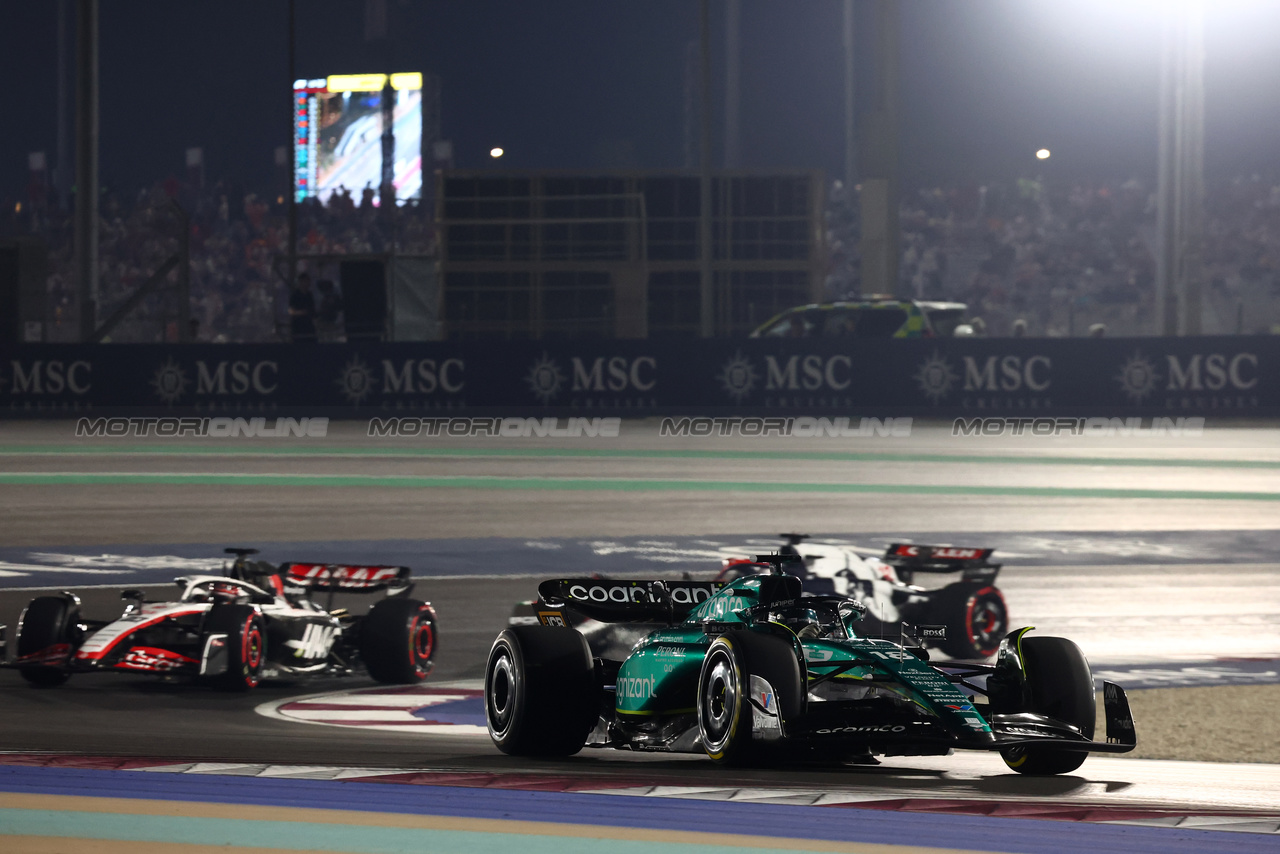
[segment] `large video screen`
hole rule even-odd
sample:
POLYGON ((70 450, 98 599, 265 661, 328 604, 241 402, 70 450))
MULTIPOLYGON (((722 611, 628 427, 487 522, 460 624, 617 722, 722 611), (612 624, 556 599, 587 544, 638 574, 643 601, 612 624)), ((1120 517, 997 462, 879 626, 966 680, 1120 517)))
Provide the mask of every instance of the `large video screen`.
MULTIPOLYGON (((388 77, 383 74, 358 74, 294 81, 294 176, 296 200, 301 201, 314 196, 326 204, 334 192, 344 187, 358 203, 366 185, 379 194, 382 176, 383 93, 388 77)), ((422 189, 422 73, 414 72, 389 75, 393 97, 394 183, 397 200, 420 198, 422 189)))

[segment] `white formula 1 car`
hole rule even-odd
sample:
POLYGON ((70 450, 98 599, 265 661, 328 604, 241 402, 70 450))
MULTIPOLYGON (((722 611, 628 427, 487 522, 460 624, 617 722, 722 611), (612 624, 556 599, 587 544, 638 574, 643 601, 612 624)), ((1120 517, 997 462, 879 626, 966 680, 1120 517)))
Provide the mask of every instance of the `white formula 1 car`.
MULTIPOLYGON (((946 638, 932 642, 945 654, 960 659, 986 658, 995 654, 1003 637, 1010 631, 1006 600, 994 582, 1002 564, 989 562, 994 549, 895 543, 888 546, 882 557, 865 556, 849 546, 808 542, 809 535, 786 533, 778 553, 795 558, 784 570, 801 577, 804 593, 854 596, 868 607, 864 623, 867 633, 894 634, 903 622, 913 625, 937 624, 946 626, 946 638), (915 584, 917 574, 946 574, 959 572, 961 579, 941 587, 928 588, 915 584)), ((739 577, 763 571, 751 556, 726 558, 717 580, 726 581, 739 577)))

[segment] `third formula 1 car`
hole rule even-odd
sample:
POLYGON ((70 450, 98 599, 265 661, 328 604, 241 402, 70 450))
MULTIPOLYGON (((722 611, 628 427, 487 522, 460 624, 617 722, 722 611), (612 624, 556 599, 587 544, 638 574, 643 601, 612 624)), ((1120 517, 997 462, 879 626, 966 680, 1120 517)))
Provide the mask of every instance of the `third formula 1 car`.
MULTIPOLYGON (((779 553, 797 558, 786 569, 801 578, 805 593, 850 595, 867 605, 866 632, 891 631, 900 623, 946 625, 946 639, 929 639, 924 642, 957 659, 978 659, 992 657, 1010 626, 1007 604, 995 581, 1002 565, 990 560, 995 549, 898 543, 889 544, 882 557, 865 556, 851 546, 810 542, 807 534, 780 534, 784 541, 779 553), (957 574, 961 577, 943 586, 930 588, 917 584, 917 575, 957 574)), ((726 558, 718 580, 730 580, 741 575, 758 573, 761 568, 748 556, 726 558)))
MULTIPOLYGON (((226 549, 236 558, 224 575, 187 576, 174 579, 180 591, 176 601, 148 602, 140 590, 123 591, 124 610, 116 619, 94 620, 81 616, 79 598, 72 592, 34 598, 23 612, 17 629, 16 656, 11 663, 29 683, 42 687, 61 685, 74 672, 128 672, 194 678, 231 690, 249 690, 262 679, 351 674, 361 669, 380 682, 411 684, 424 680, 432 669, 436 645, 435 613, 429 603, 408 597, 412 589, 408 567, 289 562, 279 566, 247 559, 256 549, 226 549), (361 616, 333 606, 334 593, 388 592, 361 616), (316 592, 328 595, 324 606, 311 599, 316 592)), ((0 626, 0 662, 6 659, 4 627, 0 626)))
MULTIPOLYGON (((945 755, 954 749, 998 751, 1010 768, 1025 775, 1062 774, 1078 769, 1089 752, 1128 753, 1137 741, 1124 689, 1104 681, 1105 740, 1094 740, 1095 695, 1090 666, 1075 643, 1062 638, 1028 636, 1029 628, 1018 629, 1002 639, 996 664, 933 664, 918 642, 869 637, 858 631, 865 606, 849 596, 803 594, 799 577, 771 572, 723 582, 610 580, 583 578, 548 580, 539 585, 538 625, 511 626, 497 636, 486 663, 484 696, 488 731, 499 751, 515 755, 566 756, 587 747, 701 753, 720 763, 749 764, 793 758, 875 763, 874 755, 945 755), (602 623, 660 623, 621 659, 594 658, 584 636, 570 625, 564 612, 570 607, 602 623)), ((920 626, 913 636, 945 634, 944 626, 920 626)), ((778 566, 793 556, 762 556, 754 562, 778 566)))

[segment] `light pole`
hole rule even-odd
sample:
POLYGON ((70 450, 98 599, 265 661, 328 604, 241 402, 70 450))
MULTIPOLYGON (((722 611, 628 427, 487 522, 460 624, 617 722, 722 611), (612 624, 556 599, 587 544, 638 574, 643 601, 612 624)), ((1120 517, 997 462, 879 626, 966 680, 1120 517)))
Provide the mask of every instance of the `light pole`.
POLYGON ((864 292, 894 294, 898 292, 899 252, 899 107, 900 7, 897 0, 877 0, 867 6, 873 21, 873 73, 869 85, 864 87, 866 108, 858 114, 861 148, 859 153, 860 201, 862 230, 861 241, 861 278, 864 292))
POLYGON ((1188 0, 1166 7, 1162 37, 1159 102, 1155 332, 1162 335, 1198 335, 1201 330, 1201 285, 1202 271, 1204 99, 1203 76, 1203 4, 1197 0, 1188 0))
POLYGON ((293 88, 296 79, 296 0, 289 0, 287 9, 288 13, 288 35, 287 56, 291 103, 290 116, 290 185, 287 197, 287 288, 291 291, 297 278, 297 225, 298 221, 297 200, 297 164, 295 131, 296 125, 295 112, 298 108, 297 95, 293 88))
POLYGON ((726 9, 725 74, 724 157, 723 165, 726 170, 740 168, 740 112, 741 94, 740 85, 741 63, 740 56, 741 0, 728 0, 726 9))
POLYGON ((700 302, 700 337, 709 338, 715 336, 713 259, 712 252, 711 108, 710 99, 710 23, 709 0, 702 0, 700 11, 700 87, 701 94, 699 179, 700 188, 699 242, 700 302))
POLYGON ((99 67, 98 34, 99 12, 98 0, 79 0, 77 7, 76 171, 75 248, 79 310, 80 340, 86 342, 92 340, 96 329, 96 303, 98 295, 98 217, 99 67))
POLYGON ((857 182, 856 105, 856 52, 855 13, 854 0, 844 0, 842 37, 843 41, 844 76, 845 162, 843 175, 846 191, 846 196, 852 204, 854 188, 857 182))

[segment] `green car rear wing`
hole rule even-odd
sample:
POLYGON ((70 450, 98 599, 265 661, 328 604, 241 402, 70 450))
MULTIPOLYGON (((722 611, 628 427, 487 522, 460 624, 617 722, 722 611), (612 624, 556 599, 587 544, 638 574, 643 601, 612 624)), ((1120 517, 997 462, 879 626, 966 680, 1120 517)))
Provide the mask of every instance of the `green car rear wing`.
POLYGON ((629 580, 585 578, 547 580, 541 583, 538 590, 542 603, 550 607, 568 607, 589 618, 608 623, 671 623, 683 620, 691 610, 712 597, 725 585, 721 582, 654 580, 629 580))

